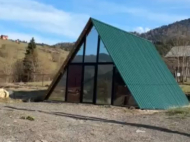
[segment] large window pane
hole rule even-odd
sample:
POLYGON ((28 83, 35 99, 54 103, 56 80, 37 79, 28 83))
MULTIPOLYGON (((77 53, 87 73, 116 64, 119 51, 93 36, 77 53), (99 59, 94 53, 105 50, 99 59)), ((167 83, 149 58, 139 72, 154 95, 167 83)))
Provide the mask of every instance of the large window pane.
POLYGON ((79 103, 80 101, 80 95, 81 87, 82 71, 82 65, 71 65, 69 66, 68 75, 68 85, 67 100, 68 102, 72 102, 79 103))
POLYGON ((112 88, 112 83, 113 69, 113 65, 100 65, 98 66, 98 70, 97 87, 97 99, 96 103, 99 104, 111 104, 111 100, 112 88))
POLYGON ((48 100, 57 101, 65 101, 65 97, 66 83, 66 76, 67 72, 65 72, 63 76, 61 78, 59 82, 55 88, 54 89, 51 95, 48 100))
POLYGON ((83 57, 84 44, 82 44, 79 50, 76 55, 72 61, 72 62, 77 63, 82 63, 83 57))
POLYGON ((87 36, 86 40, 86 44, 85 57, 85 62, 96 62, 97 52, 98 36, 98 34, 95 28, 93 27, 87 36))
POLYGON ((84 85, 83 90, 84 88, 83 93, 83 102, 85 102, 92 103, 93 101, 93 95, 94 85, 94 81, 95 67, 93 66, 85 66, 84 71, 84 85))
POLYGON ((121 106, 137 106, 137 104, 134 99, 132 95, 131 94, 130 90, 128 88, 125 84, 121 76, 120 77, 120 73, 116 70, 114 82, 115 85, 114 88, 115 86, 114 91, 115 89, 114 96, 114 105, 121 106))
POLYGON ((97 61, 102 62, 112 62, 112 61, 111 57, 107 51, 107 50, 104 45, 101 39, 100 41, 100 45, 99 56, 99 60, 97 61))

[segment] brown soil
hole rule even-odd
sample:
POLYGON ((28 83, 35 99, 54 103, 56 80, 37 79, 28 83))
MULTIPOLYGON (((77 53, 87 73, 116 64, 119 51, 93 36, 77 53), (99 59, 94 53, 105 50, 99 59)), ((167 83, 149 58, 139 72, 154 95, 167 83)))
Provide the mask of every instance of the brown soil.
POLYGON ((61 103, 31 103, 14 102, 10 103, 0 103, 0 142, 62 142, 134 142, 190 142, 190 128, 189 126, 190 122, 190 118, 180 119, 167 116, 162 112, 158 112, 134 110, 130 110, 125 108, 119 107, 100 106, 90 105, 77 104, 61 103), (20 119, 28 116, 35 119, 31 121, 27 119, 20 119))

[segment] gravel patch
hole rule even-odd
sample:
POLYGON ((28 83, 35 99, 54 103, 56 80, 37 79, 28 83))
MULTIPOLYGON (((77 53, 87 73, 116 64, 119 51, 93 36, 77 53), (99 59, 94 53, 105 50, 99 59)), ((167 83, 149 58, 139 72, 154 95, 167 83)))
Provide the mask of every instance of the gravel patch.
POLYGON ((189 126, 190 122, 190 118, 181 119, 167 116, 162 112, 149 111, 135 110, 130 110, 126 108, 122 107, 105 106, 89 105, 80 104, 58 103, 25 103, 18 102, 14 103, 0 103, 0 142, 108 142, 165 142, 189 142, 190 136, 190 128, 189 126), (34 122, 27 119, 20 119, 27 116, 34 118, 34 122))

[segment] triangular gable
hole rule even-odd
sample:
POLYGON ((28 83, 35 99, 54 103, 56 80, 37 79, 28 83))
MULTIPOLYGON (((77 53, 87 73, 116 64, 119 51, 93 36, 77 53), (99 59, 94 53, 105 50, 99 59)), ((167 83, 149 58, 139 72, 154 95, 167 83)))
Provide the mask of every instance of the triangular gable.
MULTIPOLYGON (((47 92, 44 97, 45 100, 47 100, 50 96, 56 86, 59 82, 62 77, 63 73, 66 71, 67 67, 67 66, 69 63, 70 62, 77 63, 81 61, 81 57, 80 56, 82 53, 84 49, 83 50, 84 43, 82 41, 84 40, 85 36, 87 36, 90 31, 91 29, 92 31, 93 24, 90 18, 87 24, 83 30, 80 36, 75 44, 74 48, 72 49, 67 58, 56 75, 55 76, 47 91, 47 92)), ((107 55, 108 53, 102 41, 101 39, 100 44, 100 53, 103 53, 99 55, 99 60, 103 60, 103 57, 105 61, 105 55, 104 57, 105 52, 107 55), (104 50, 102 47, 104 46, 104 50)), ((112 60, 108 55, 106 60, 112 62, 112 60)))
POLYGON ((101 22, 94 19, 90 19, 87 24, 81 35, 77 41, 73 49, 59 71, 49 88, 45 99, 49 98, 52 91, 60 79, 66 68, 68 64, 74 57, 77 53, 82 43, 81 42, 82 40, 91 28, 93 26, 95 27, 108 52, 112 58, 116 66, 124 81, 128 87, 140 108, 145 109, 165 109, 170 107, 187 105, 188 101, 169 71, 157 52, 153 44, 147 40, 138 37, 116 28, 101 22))
POLYGON ((70 52, 67 58, 64 62, 60 68, 58 72, 55 76, 52 82, 48 88, 47 92, 44 96, 44 100, 48 100, 48 99, 53 91, 53 90, 56 86, 60 80, 62 76, 66 70, 69 63, 74 57, 80 48, 81 44, 82 46, 82 41, 85 37, 87 33, 88 33, 92 26, 93 25, 91 20, 90 18, 83 30, 81 34, 75 44, 73 48, 70 52))

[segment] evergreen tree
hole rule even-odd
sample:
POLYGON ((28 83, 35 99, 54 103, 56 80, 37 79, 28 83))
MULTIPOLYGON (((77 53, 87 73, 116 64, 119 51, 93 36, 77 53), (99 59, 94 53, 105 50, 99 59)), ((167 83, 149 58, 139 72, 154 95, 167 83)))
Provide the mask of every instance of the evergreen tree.
POLYGON ((28 46, 26 50, 26 54, 24 55, 30 55, 34 53, 32 52, 34 52, 36 48, 36 44, 34 38, 32 38, 30 42, 29 41, 28 46))
POLYGON ((38 56, 37 52, 36 45, 34 38, 32 38, 30 42, 29 41, 28 46, 26 50, 25 57, 23 61, 24 71, 23 81, 27 82, 30 81, 34 81, 35 79, 35 74, 37 73, 38 65, 38 56))

